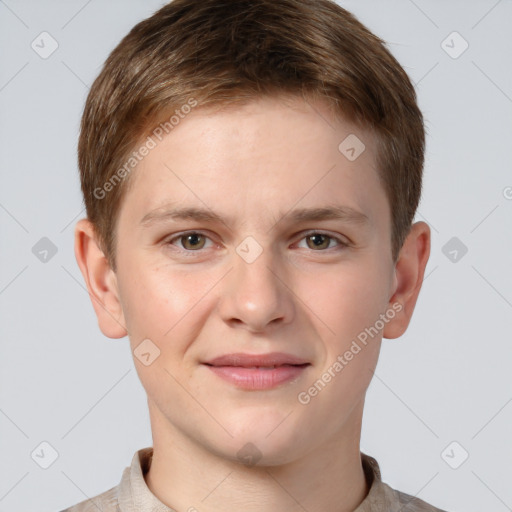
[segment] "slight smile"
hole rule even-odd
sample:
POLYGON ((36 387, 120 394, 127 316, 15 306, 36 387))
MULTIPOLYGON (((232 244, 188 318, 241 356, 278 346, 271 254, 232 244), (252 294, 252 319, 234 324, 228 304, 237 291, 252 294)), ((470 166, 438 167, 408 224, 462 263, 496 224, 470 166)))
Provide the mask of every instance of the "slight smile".
POLYGON ((274 388, 282 384, 298 378, 311 363, 294 355, 276 352, 265 354, 251 354, 237 353, 220 356, 202 364, 209 368, 216 375, 242 389, 249 390, 262 390, 274 388))

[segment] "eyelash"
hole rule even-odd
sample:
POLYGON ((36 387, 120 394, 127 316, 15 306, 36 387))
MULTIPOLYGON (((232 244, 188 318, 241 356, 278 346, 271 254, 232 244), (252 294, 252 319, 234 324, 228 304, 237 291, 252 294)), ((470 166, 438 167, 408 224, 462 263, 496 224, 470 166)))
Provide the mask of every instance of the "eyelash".
MULTIPOLYGON (((309 249, 313 252, 329 252, 333 249, 337 249, 339 250, 350 246, 350 243, 346 242, 340 238, 323 231, 312 230, 302 234, 300 241, 313 235, 320 235, 325 236, 332 240, 336 241, 338 245, 334 247, 330 247, 326 249, 318 249, 320 250, 309 249)), ((213 242, 211 238, 201 231, 186 231, 173 236, 165 241, 165 245, 174 245, 173 242, 181 239, 189 235, 200 235, 213 242)), ((181 252, 192 255, 203 252, 204 249, 190 250, 178 248, 181 252)))

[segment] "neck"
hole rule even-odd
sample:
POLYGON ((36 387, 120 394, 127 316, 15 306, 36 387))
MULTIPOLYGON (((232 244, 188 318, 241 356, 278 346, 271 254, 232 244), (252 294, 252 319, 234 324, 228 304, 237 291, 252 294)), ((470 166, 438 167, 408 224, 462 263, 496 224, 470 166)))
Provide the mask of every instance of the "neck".
POLYGON ((321 512, 353 512, 365 498, 369 491, 362 466, 359 446, 363 403, 353 409, 352 417, 347 420, 346 429, 312 450, 302 457, 280 465, 266 465, 248 466, 220 456, 179 431, 170 429, 168 421, 150 403, 150 412, 153 435, 153 456, 151 466, 145 477, 149 489, 164 504, 177 511, 204 512, 216 512, 241 508, 244 512, 286 510, 292 512, 316 511, 321 512))

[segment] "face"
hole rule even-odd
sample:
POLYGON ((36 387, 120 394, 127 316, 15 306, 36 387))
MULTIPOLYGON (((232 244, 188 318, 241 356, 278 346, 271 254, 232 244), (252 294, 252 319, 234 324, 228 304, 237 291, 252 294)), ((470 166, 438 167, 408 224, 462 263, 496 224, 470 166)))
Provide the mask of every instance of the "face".
POLYGON ((148 396, 154 437, 164 430, 186 437, 212 453, 234 459, 248 442, 268 464, 288 463, 318 446, 347 434, 360 420, 364 397, 377 362, 382 335, 382 316, 390 309, 394 286, 389 206, 374 165, 375 149, 373 137, 348 123, 334 120, 322 104, 308 104, 299 99, 260 99, 244 106, 220 110, 194 110, 138 164, 118 215, 116 287, 132 350, 139 354, 143 346, 147 365, 135 357, 136 369, 148 396), (358 157, 338 147, 352 133, 366 146, 358 157), (233 356, 215 364, 214 359, 232 354, 270 357, 261 361, 233 356), (380 331, 361 343, 361 333, 370 328, 380 331), (276 365, 275 369, 247 368, 276 365))

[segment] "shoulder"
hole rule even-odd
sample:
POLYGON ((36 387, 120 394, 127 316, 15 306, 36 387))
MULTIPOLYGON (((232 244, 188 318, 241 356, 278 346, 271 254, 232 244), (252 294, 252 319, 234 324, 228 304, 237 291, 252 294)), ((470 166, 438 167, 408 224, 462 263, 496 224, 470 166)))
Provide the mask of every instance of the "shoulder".
POLYGON ((390 512, 448 512, 432 505, 416 497, 394 489, 389 485, 382 481, 380 468, 376 459, 367 454, 361 453, 363 466, 368 483, 370 487, 369 493, 366 498, 356 512, 370 512, 376 510, 390 512))
POLYGON ((119 512, 118 501, 118 486, 116 486, 94 497, 82 501, 59 512, 98 512, 99 509, 102 512, 119 512))
POLYGON ((121 510, 139 510, 141 503, 153 497, 153 501, 156 500, 147 487, 144 480, 144 473, 152 455, 152 447, 146 447, 135 452, 132 458, 131 464, 124 469, 120 482, 115 486, 100 494, 82 501, 59 512, 121 512, 121 510), (133 501, 135 496, 136 502, 133 501))
POLYGON ((392 503, 400 506, 395 511, 406 512, 448 512, 438 508, 418 498, 397 490, 393 489, 386 484, 382 484, 388 488, 393 497, 392 503))

